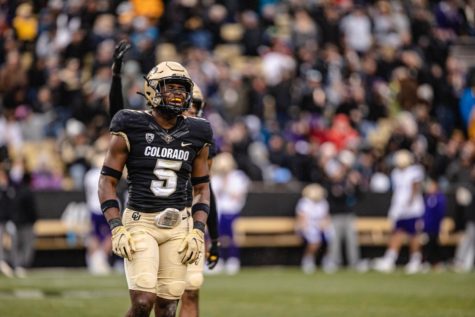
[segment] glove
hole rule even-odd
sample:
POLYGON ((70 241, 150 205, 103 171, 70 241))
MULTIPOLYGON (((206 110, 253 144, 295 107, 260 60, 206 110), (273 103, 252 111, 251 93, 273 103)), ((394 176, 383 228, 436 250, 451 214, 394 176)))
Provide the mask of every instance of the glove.
POLYGON ((213 269, 217 264, 220 256, 219 253, 219 243, 217 240, 213 240, 215 241, 212 241, 211 246, 207 254, 207 265, 209 269, 213 269))
POLYGON ((127 258, 129 261, 132 260, 132 253, 136 251, 134 243, 130 234, 125 227, 122 225, 115 227, 112 231, 112 249, 115 254, 123 258, 127 258))
POLYGON ((198 229, 192 229, 187 235, 182 242, 178 250, 178 253, 181 254, 183 253, 183 257, 181 262, 184 264, 191 264, 197 262, 199 258, 200 254, 203 249, 204 245, 204 232, 198 229))
POLYGON ((122 64, 122 60, 127 50, 131 47, 129 43, 125 40, 122 40, 116 45, 113 56, 113 63, 112 68, 113 74, 120 75, 121 71, 122 64))

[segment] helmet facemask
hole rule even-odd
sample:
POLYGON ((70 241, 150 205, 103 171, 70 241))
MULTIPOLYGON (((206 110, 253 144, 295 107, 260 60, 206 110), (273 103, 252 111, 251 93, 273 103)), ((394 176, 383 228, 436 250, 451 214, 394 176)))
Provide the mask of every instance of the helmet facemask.
POLYGON ((146 99, 148 105, 160 112, 169 115, 179 115, 190 107, 192 100, 192 95, 193 83, 185 68, 179 64, 174 62, 163 62, 155 67, 145 76, 144 93, 142 94, 146 99), (177 87, 170 90, 170 86, 174 86, 176 84, 183 86, 184 90, 177 87), (177 99, 175 103, 173 99, 177 99))

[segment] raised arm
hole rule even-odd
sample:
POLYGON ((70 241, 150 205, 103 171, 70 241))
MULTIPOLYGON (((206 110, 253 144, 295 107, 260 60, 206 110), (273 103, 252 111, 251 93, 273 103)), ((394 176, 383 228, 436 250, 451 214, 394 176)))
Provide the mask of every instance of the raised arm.
POLYGON ((124 108, 124 103, 122 93, 121 71, 123 58, 126 51, 130 48, 130 44, 127 41, 123 40, 116 46, 113 57, 112 73, 112 81, 110 90, 109 95, 109 113, 111 118, 119 111, 124 108))

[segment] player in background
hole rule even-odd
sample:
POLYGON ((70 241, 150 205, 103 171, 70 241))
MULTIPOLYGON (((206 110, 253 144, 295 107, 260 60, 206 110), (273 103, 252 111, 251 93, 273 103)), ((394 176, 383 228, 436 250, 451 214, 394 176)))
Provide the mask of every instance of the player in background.
MULTIPOLYGON (((329 204, 326 197, 327 193, 321 185, 314 183, 306 186, 302 189, 301 197, 298 201, 295 209, 297 224, 297 232, 306 240, 306 245, 301 262, 301 269, 306 274, 311 274, 315 272, 316 268, 316 255, 322 245, 322 241, 324 238, 328 244, 332 238, 333 232, 329 210, 329 204)), ((324 266, 328 263, 323 263, 324 266)))
POLYGON ((383 257, 379 258, 374 261, 374 269, 378 271, 388 273, 394 270, 401 246, 403 244, 405 235, 409 236, 410 259, 405 268, 406 274, 413 274, 419 272, 422 268, 422 259, 420 238, 420 234, 422 230, 422 224, 425 207, 422 192, 422 185, 425 176, 423 167, 415 163, 412 153, 407 150, 398 150, 394 155, 394 163, 395 167, 391 173, 391 180, 393 191, 388 216, 392 222, 394 227, 389 240, 387 248, 383 257))
POLYGON ((108 222, 112 233, 113 252, 124 258, 125 271, 132 305, 126 316, 148 316, 153 309, 156 317, 175 317, 178 301, 184 291, 187 265, 199 261, 204 242, 204 233, 209 207, 210 194, 209 190, 208 147, 212 141, 212 131, 208 121, 181 116, 191 104, 193 83, 187 71, 181 64, 174 62, 162 62, 153 68, 145 78, 143 95, 151 111, 119 110, 112 119, 110 129, 112 135, 99 182, 99 196, 102 211, 108 222), (116 187, 126 166, 129 197, 125 211, 121 214, 117 197, 116 187), (187 205, 187 186, 191 176, 194 197, 190 215, 187 205), (189 216, 193 217, 193 229, 189 228, 189 216))
POLYGON ((98 189, 98 181, 101 173, 101 169, 104 159, 104 153, 96 153, 93 157, 91 161, 92 166, 85 175, 84 182, 84 188, 88 210, 89 209, 92 228, 87 240, 86 264, 90 273, 94 275, 105 275, 110 273, 111 269, 108 260, 109 257, 112 253, 111 237, 109 227, 107 222, 103 216, 101 211, 100 202, 97 195, 98 189))
MULTIPOLYGON (((199 290, 203 284, 204 258, 201 258, 198 265, 189 265, 187 272, 187 283, 185 291, 181 299, 181 304, 179 317, 199 317, 199 290)), ((218 220, 215 198, 210 184, 210 212, 208 216, 207 225, 209 235, 211 243, 207 253, 207 265, 209 269, 213 269, 219 261, 218 220)), ((192 106, 183 114, 192 117, 201 117, 204 108, 206 104, 203 97, 201 89, 195 84, 193 90, 192 106)), ((208 166, 211 170, 212 160, 216 153, 215 147, 211 145, 208 161, 208 166)), ((188 199, 189 207, 191 207, 192 199, 192 189, 191 184, 188 188, 189 197, 188 199)))

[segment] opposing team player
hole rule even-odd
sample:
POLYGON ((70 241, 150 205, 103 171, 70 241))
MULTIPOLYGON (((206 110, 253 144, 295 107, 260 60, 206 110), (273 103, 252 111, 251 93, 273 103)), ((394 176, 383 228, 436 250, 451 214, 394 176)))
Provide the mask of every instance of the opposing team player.
POLYGON ((205 225, 209 211, 210 192, 209 188, 208 147, 212 140, 212 131, 207 120, 185 117, 181 115, 191 104, 193 83, 186 69, 177 62, 161 62, 146 75, 143 95, 151 110, 144 111, 120 110, 112 119, 110 128, 112 135, 99 182, 99 196, 102 210, 110 226, 114 253, 124 258, 126 276, 132 305, 126 316, 148 316, 154 308, 155 316, 166 317, 175 316, 178 301, 184 291, 187 265, 199 261, 203 247, 205 225), (129 196, 127 207, 121 217, 115 189, 126 165, 128 173, 127 177, 129 196), (187 206, 187 186, 191 176, 194 196, 190 215, 187 206), (194 226, 190 229, 188 219, 192 215, 194 226))
MULTIPOLYGON (((179 317, 199 317, 199 290, 203 283, 204 258, 200 258, 198 265, 188 265, 186 289, 182 297, 179 317)), ((207 264, 209 269, 213 269, 216 265, 219 259, 218 226, 218 219, 215 200, 213 192, 210 186, 211 193, 210 212, 208 216, 207 224, 209 235, 212 242, 207 254, 207 264)), ((193 117, 201 117, 205 104, 201 89, 195 84, 193 88, 192 106, 183 114, 193 117)), ((212 145, 210 148, 210 155, 208 161, 209 168, 211 168, 212 158, 215 154, 215 149, 212 145)), ((192 189, 189 185, 189 207, 192 203, 192 189)), ((204 249, 201 251, 204 253, 204 249)))

